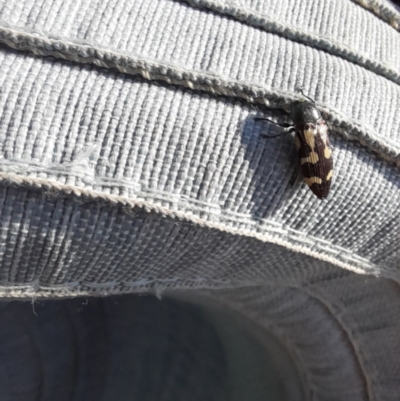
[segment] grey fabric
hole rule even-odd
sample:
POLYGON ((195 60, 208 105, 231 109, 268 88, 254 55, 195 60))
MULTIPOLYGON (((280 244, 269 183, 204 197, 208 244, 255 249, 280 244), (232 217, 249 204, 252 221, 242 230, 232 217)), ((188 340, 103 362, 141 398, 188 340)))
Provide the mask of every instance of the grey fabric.
POLYGON ((74 1, 0 0, 0 204, 0 294, 5 298, 67 297, 145 292, 174 296, 183 291, 187 299, 202 297, 252 321, 263 333, 273 333, 294 356, 306 390, 305 400, 398 400, 400 396, 399 280, 400 254, 400 88, 400 49, 399 14, 388 2, 373 0, 258 1, 198 0, 74 1), (285 122, 291 101, 301 98, 298 87, 317 102, 330 126, 334 155, 334 180, 329 199, 319 202, 304 184, 289 185, 295 159, 291 137, 263 140, 261 133, 277 128, 253 118, 259 115, 285 122))
POLYGON ((113 297, 105 298, 37 302, 33 309, 31 303, 0 303, 0 319, 2 323, 0 352, 1 358, 0 383, 2 401, 53 400, 100 401, 157 400, 174 401, 178 399, 203 400, 227 400, 229 395, 227 367, 223 348, 213 326, 198 307, 165 300, 161 302, 154 297, 113 297))

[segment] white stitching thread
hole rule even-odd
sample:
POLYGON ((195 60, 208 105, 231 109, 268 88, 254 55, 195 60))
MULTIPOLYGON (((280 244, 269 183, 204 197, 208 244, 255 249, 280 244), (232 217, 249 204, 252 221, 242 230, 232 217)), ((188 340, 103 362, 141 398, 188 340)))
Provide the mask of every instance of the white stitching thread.
POLYGON ((312 246, 303 241, 300 234, 296 236, 295 230, 286 231, 283 227, 263 226, 263 232, 241 228, 241 224, 237 227, 208 220, 198 217, 192 213, 169 209, 149 202, 87 189, 70 185, 65 185, 53 180, 29 177, 25 177, 15 174, 0 173, 0 182, 7 184, 16 184, 20 186, 26 186, 48 191, 49 196, 58 196, 67 195, 75 197, 79 200, 83 198, 93 201, 102 201, 117 206, 121 206, 123 211, 130 215, 136 209, 141 209, 147 212, 154 212, 163 216, 190 222, 199 226, 213 229, 232 234, 256 239, 284 247, 292 251, 301 253, 353 272, 361 274, 368 274, 398 279, 396 273, 387 271, 365 259, 359 257, 355 258, 353 254, 346 249, 332 245, 332 252, 326 253, 326 241, 320 241, 319 239, 308 236, 308 241, 313 240, 312 246), (321 242, 322 248, 318 247, 321 242))
POLYGON ((354 2, 373 13, 391 26, 398 31, 400 31, 400 15, 388 7, 384 4, 378 1, 374 0, 351 0, 354 2))
MULTIPOLYGON (((81 63, 89 63, 106 68, 115 68, 124 73, 140 75, 147 80, 159 80, 172 84, 220 95, 245 99, 249 103, 264 105, 270 108, 279 108, 288 111, 292 102, 300 97, 287 93, 269 90, 264 87, 247 82, 227 79, 217 75, 201 71, 185 70, 180 67, 170 64, 147 60, 136 56, 123 54, 105 49, 97 48, 89 44, 76 43, 55 38, 45 37, 36 33, 24 32, 6 27, 6 23, 2 22, 3 26, 0 29, 0 42, 19 50, 26 50, 40 56, 51 56, 81 63)), ((400 166, 400 147, 386 139, 382 139, 372 130, 348 118, 337 111, 322 104, 318 104, 323 108, 323 113, 326 120, 335 126, 333 130, 351 139, 356 140, 386 160, 400 166)))
POLYGON ((231 3, 227 5, 218 1, 210 0, 184 0, 190 5, 197 8, 204 8, 220 14, 227 15, 247 24, 264 30, 278 34, 291 40, 297 41, 316 48, 327 51, 331 54, 341 57, 395 82, 400 84, 400 72, 372 59, 368 55, 345 46, 331 39, 301 30, 295 26, 286 24, 270 19, 265 15, 258 15, 253 11, 242 8, 231 3))

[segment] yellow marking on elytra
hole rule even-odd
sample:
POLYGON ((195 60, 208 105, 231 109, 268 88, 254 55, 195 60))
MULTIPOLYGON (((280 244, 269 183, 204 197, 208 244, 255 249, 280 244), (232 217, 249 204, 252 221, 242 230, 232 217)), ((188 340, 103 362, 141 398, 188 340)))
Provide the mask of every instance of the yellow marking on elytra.
POLYGON ((322 184, 322 182, 321 178, 317 177, 309 177, 311 178, 304 177, 304 180, 308 186, 310 186, 315 183, 318 184, 322 184))
POLYGON ((332 153, 331 154, 331 150, 328 146, 327 147, 325 142, 325 144, 324 152, 324 156, 327 160, 328 159, 330 158, 332 153))
POLYGON ((312 151, 308 157, 301 158, 300 161, 301 165, 306 164, 304 163, 309 163, 314 164, 318 162, 319 160, 318 154, 316 152, 312 151))
POLYGON ((327 174, 326 179, 326 181, 328 181, 332 178, 333 174, 333 170, 329 170, 331 171, 327 174))
POLYGON ((306 128, 303 132, 304 138, 306 143, 309 147, 311 150, 311 152, 308 157, 304 157, 300 159, 301 166, 302 164, 309 163, 314 164, 318 162, 319 158, 318 154, 314 151, 315 145, 315 133, 316 131, 314 127, 311 128, 307 129, 306 128))
POLYGON ((299 139, 296 134, 295 139, 295 145, 297 150, 299 150, 301 146, 301 144, 299 139))
POLYGON ((306 130, 303 131, 306 143, 307 143, 311 150, 312 151, 314 150, 315 144, 315 129, 313 128, 306 130))

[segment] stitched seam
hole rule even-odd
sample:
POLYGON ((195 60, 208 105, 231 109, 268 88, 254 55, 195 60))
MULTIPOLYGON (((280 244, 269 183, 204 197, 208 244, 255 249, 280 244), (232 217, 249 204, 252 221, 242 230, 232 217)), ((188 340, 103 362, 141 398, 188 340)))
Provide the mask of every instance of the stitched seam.
MULTIPOLYGON (((257 314, 252 311, 244 313, 242 309, 237 306, 237 301, 230 302, 221 297, 217 297, 212 293, 207 292, 207 291, 201 291, 196 293, 196 297, 208 301, 218 302, 222 306, 237 314, 242 318, 246 320, 259 329, 269 331, 286 351, 289 355, 294 365, 303 389, 304 401, 312 401, 312 391, 314 391, 314 387, 311 381, 307 369, 302 369, 304 365, 303 359, 298 354, 297 349, 287 337, 281 328, 277 328, 270 319, 263 317, 266 324, 260 324, 257 318, 257 314), (293 346, 289 346, 290 343, 293 346)), ((187 301, 186 295, 190 292, 185 291, 181 294, 176 295, 176 291, 168 291, 165 295, 180 300, 187 301)))
MULTIPOLYGON (((363 377, 367 392, 368 400, 375 400, 376 398, 373 389, 372 380, 366 372, 365 363, 365 358, 356 345, 357 343, 351 330, 336 311, 332 303, 327 299, 322 297, 318 294, 316 294, 309 290, 306 286, 298 284, 289 284, 287 285, 279 283, 274 283, 275 286, 294 288, 308 295, 312 299, 321 304, 329 313, 333 320, 337 322, 338 327, 342 330, 351 346, 353 353, 356 357, 358 365, 363 377)), ((220 297, 216 297, 207 293, 206 295, 223 303, 231 308, 233 304, 222 301, 220 297)), ((233 302, 237 304, 238 300, 233 302)), ((250 315, 252 315, 250 311, 250 315)))
MULTIPOLYGON (((136 183, 129 180, 115 180, 111 178, 105 178, 85 180, 88 171, 87 167, 81 168, 86 174, 79 174, 74 170, 68 171, 64 164, 57 165, 57 170, 37 168, 25 164, 20 170, 14 166, 5 165, 0 162, 0 180, 12 182, 18 177, 17 182, 20 182, 19 178, 26 179, 29 174, 29 180, 38 180, 39 184, 43 180, 45 188, 48 182, 56 184, 56 189, 45 190, 53 197, 58 189, 59 178, 79 178, 82 186, 59 184, 66 187, 71 186, 80 190, 98 193, 102 193, 107 189, 116 194, 115 189, 128 190, 121 199, 125 208, 125 199, 135 200, 151 199, 150 204, 161 204, 170 209, 199 216, 204 214, 207 209, 207 215, 206 220, 217 221, 222 225, 228 225, 235 228, 239 227, 249 232, 263 234, 268 233, 285 239, 289 238, 294 243, 305 244, 312 248, 315 247, 319 252, 326 253, 326 249, 334 257, 346 254, 345 258, 352 263, 363 263, 364 259, 341 247, 324 240, 315 238, 309 235, 305 237, 303 232, 287 228, 283 225, 265 218, 254 216, 250 213, 239 212, 222 209, 220 205, 187 196, 140 186, 136 183), (37 174, 47 173, 50 177, 38 178, 37 174)), ((133 214, 129 209, 134 207, 129 206, 124 210, 128 214, 133 214)), ((119 195, 107 195, 113 197, 119 195)))
POLYGON ((393 10, 385 4, 375 0, 351 0, 355 3, 364 8, 368 10, 380 18, 385 22, 389 24, 391 27, 400 32, 400 15, 393 10))
MULTIPOLYGON (((0 30, 0 42, 18 50, 25 50, 41 56, 51 56, 76 62, 93 64, 105 68, 115 68, 126 74, 140 75, 147 80, 158 80, 192 89, 229 97, 235 97, 243 99, 250 103, 263 105, 273 109, 278 108, 288 111, 292 102, 301 99, 300 96, 279 91, 272 91, 262 86, 248 82, 229 79, 210 73, 184 69, 173 64, 163 63, 92 46, 88 44, 76 43, 59 39, 44 37, 38 34, 20 31, 2 26, 0 30)), ((323 107, 322 111, 325 119, 334 126, 334 130, 347 138, 358 141, 363 145, 379 155, 384 159, 395 164, 400 167, 400 147, 387 139, 382 139, 372 130, 345 116, 336 110, 323 104, 317 105, 323 107)))
MULTIPOLYGON (((169 279, 165 280, 147 280, 147 282, 138 280, 136 285, 127 283, 110 283, 110 287, 106 284, 96 286, 94 283, 87 283, 83 284, 77 283, 71 283, 64 285, 41 286, 38 280, 32 283, 20 285, 0 285, 0 297, 5 298, 28 298, 35 297, 35 299, 49 297, 53 298, 57 297, 61 298, 65 297, 98 296, 115 295, 136 292, 148 293, 152 291, 158 292, 157 284, 173 280, 169 279), (143 284, 151 284, 151 287, 142 287, 143 284)), ((310 295, 307 288, 298 284, 288 282, 286 283, 274 282, 274 286, 281 286, 292 287, 303 291, 323 304, 338 321, 345 331, 351 343, 358 358, 358 361, 362 367, 359 354, 351 339, 351 330, 344 329, 347 325, 340 320, 333 307, 325 302, 316 294, 310 295)), ((262 282, 243 282, 239 285, 231 288, 239 288, 259 286, 271 284, 270 281, 265 280, 262 282)), ((192 283, 198 284, 198 280, 185 280, 186 285, 179 287, 178 291, 185 290, 194 290, 192 283)), ((371 380, 367 380, 363 367, 361 369, 365 378, 369 395, 373 393, 371 380)), ((213 286, 201 286, 201 290, 214 290, 213 286)), ((223 288, 228 290, 228 287, 223 288)))
MULTIPOLYGON (((239 224, 236 228, 229 220, 229 214, 226 223, 217 222, 193 215, 193 210, 189 211, 171 210, 166 207, 160 206, 147 201, 120 196, 69 185, 65 185, 53 180, 21 176, 14 174, 0 173, 0 183, 37 188, 46 191, 49 196, 71 196, 76 202, 98 201, 121 207, 125 213, 135 216, 137 208, 171 218, 190 222, 199 226, 217 230, 239 236, 254 238, 264 242, 276 244, 292 251, 301 253, 336 266, 361 274, 369 274, 393 278, 397 277, 395 272, 390 271, 354 254, 347 249, 331 244, 327 241, 308 236, 305 241, 300 232, 290 229, 286 229, 275 223, 266 221, 260 229, 254 222, 254 229, 243 228, 243 224, 239 224)), ((205 215, 205 211, 201 210, 201 216, 205 215)))
POLYGON ((338 56, 386 78, 400 85, 400 72, 370 58, 367 54, 357 51, 335 41, 330 38, 304 31, 293 25, 286 24, 270 19, 266 14, 259 14, 251 10, 231 4, 225 4, 218 1, 208 0, 182 0, 196 8, 203 9, 207 9, 219 14, 231 17, 248 25, 265 30, 265 31, 277 34, 290 40, 302 43, 327 52, 332 55, 338 56))
POLYGON ((349 344, 351 344, 352 349, 353 353, 356 357, 358 364, 365 382, 368 398, 370 401, 376 400, 376 396, 374 393, 372 381, 371 377, 367 374, 367 370, 365 366, 365 361, 366 359, 358 346, 351 329, 348 327, 341 317, 341 313, 336 313, 335 308, 329 300, 318 295, 309 290, 306 286, 302 286, 297 288, 304 292, 313 299, 314 299, 321 303, 329 312, 333 319, 337 321, 339 326, 345 334, 349 344))

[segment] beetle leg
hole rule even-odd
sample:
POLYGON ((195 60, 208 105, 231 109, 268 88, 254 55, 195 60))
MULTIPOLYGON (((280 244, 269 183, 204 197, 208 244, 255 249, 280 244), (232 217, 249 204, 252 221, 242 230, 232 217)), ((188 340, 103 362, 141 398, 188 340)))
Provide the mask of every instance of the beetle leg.
POLYGON ((292 174, 289 181, 289 186, 292 187, 293 187, 298 180, 299 174, 298 170, 296 169, 295 169, 292 174))
POLYGON ((277 123, 265 117, 256 117, 253 119, 258 121, 262 120, 267 121, 275 125, 279 126, 283 128, 287 128, 292 127, 294 126, 292 124, 284 123, 277 123))
POLYGON ((282 133, 275 135, 271 135, 271 136, 264 133, 263 133, 260 135, 266 138, 274 138, 282 136, 295 131, 295 127, 290 125, 287 127, 285 127, 282 133))
POLYGON ((277 123, 267 118, 263 117, 256 117, 255 120, 262 120, 267 121, 271 123, 284 129, 282 133, 275 135, 273 135, 271 136, 263 133, 260 135, 266 138, 273 138, 281 136, 295 131, 295 127, 291 124, 287 123, 277 123))
POLYGON ((304 180, 303 181, 303 176, 300 163, 298 163, 298 161, 297 157, 293 160, 296 160, 296 162, 292 164, 293 170, 292 174, 289 180, 289 186, 292 187, 296 185, 300 185, 303 184, 304 180))
POLYGON ((291 176, 290 175, 288 186, 292 188, 295 186, 300 186, 302 185, 304 181, 303 179, 303 175, 301 166, 295 146, 293 146, 290 161, 290 167, 292 171, 291 176))

